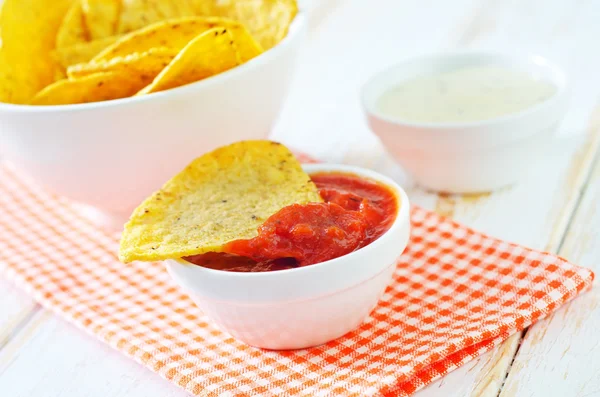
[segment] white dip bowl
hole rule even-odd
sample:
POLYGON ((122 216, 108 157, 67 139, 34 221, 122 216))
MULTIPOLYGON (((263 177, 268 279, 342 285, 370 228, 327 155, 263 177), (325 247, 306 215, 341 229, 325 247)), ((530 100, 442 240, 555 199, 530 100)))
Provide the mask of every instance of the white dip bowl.
POLYGON ((534 55, 518 56, 487 52, 456 52, 419 57, 399 64, 377 74, 367 82, 362 91, 362 102, 370 127, 400 164, 413 176, 416 182, 427 189, 455 193, 474 193, 485 192, 513 184, 530 175, 542 162, 553 141, 556 129, 564 115, 568 105, 568 88, 566 76, 559 68, 543 58, 534 55), (378 107, 378 101, 384 93, 401 83, 413 78, 470 66, 487 66, 491 65, 520 70, 552 83, 557 90, 548 99, 518 112, 481 121, 454 123, 441 123, 409 122, 382 112, 378 107))
POLYGON ((0 103, 0 155, 34 178, 49 190, 97 209, 119 229, 134 208, 146 197, 199 155, 235 141, 267 138, 285 99, 291 81, 297 53, 305 36, 306 24, 304 12, 299 12, 281 43, 252 60, 229 71, 189 85, 150 95, 93 103, 58 106, 31 106, 0 103))
POLYGON ((358 327, 371 312, 390 283, 399 257, 406 247, 410 235, 409 202, 405 192, 392 180, 375 172, 355 167, 340 165, 312 164, 303 167, 309 173, 333 171, 358 175, 384 184, 394 191, 399 202, 397 217, 389 230, 372 243, 354 252, 338 258, 301 268, 258 273, 229 272, 197 266, 181 260, 169 260, 165 262, 171 276, 207 315, 222 329, 238 339, 252 346, 269 349, 297 349, 319 345, 337 338, 358 327))

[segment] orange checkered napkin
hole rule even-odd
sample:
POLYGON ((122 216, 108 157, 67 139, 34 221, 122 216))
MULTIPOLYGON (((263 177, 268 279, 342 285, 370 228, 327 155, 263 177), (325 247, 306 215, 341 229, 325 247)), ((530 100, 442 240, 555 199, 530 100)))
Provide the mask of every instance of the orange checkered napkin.
POLYGON ((193 394, 203 396, 406 396, 497 345, 511 335, 550 313, 591 285, 594 274, 589 270, 575 266, 556 256, 528 249, 491 238, 419 208, 412 211, 412 239, 398 264, 394 279, 378 306, 360 328, 326 345, 305 350, 282 352, 265 351, 247 346, 217 329, 173 282, 160 264, 137 263, 123 266, 116 258, 117 236, 107 234, 80 217, 67 202, 45 193, 30 181, 7 168, 0 167, 0 259, 5 264, 3 272, 45 306, 193 394))

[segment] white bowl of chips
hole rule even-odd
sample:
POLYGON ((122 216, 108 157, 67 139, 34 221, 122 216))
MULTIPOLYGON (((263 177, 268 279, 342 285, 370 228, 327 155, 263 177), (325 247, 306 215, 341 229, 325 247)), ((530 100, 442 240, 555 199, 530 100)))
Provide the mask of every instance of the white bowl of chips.
MULTIPOLYGON (((139 29, 114 40, 113 36, 59 49, 54 47, 58 38, 49 39, 38 34, 55 34, 57 29, 51 22, 59 16, 63 23, 82 10, 72 8, 64 15, 70 1, 61 0, 49 6, 47 0, 37 0, 24 5, 18 0, 6 0, 2 12, 2 52, 0 58, 0 107, 0 154, 19 169, 30 175, 49 190, 88 206, 119 227, 141 200, 199 154, 238 140, 263 138, 268 135, 284 101, 291 81, 297 53, 305 35, 305 14, 300 10, 277 38, 266 37, 250 22, 247 30, 231 22, 226 27, 221 20, 223 16, 205 18, 201 23, 206 29, 194 39, 179 46, 177 40, 166 41, 167 46, 147 47, 152 30, 180 29, 198 16, 182 16, 139 29), (105 58, 73 65, 66 70, 59 64, 71 58, 59 52, 99 45, 105 58), (248 30, 267 51, 258 54, 247 42, 248 30), (23 19, 32 15, 42 15, 39 29, 34 29, 36 18, 24 29, 19 30, 23 19), (196 59, 206 69, 229 59, 231 63, 220 70, 197 71, 196 59), (122 49, 140 42, 147 46, 131 53, 119 51, 119 42, 122 49), (40 56, 22 50, 28 37, 36 42, 31 46, 40 56), (191 73, 193 78, 177 85, 181 69, 191 73), (165 73, 166 66, 157 74, 155 68, 161 61, 172 67, 165 73), (235 42, 235 53, 218 47, 235 42), (208 45, 215 57, 201 57, 208 45), (120 59, 110 58, 110 44, 120 59), (142 73, 149 69, 154 73, 150 78, 142 73), (87 90, 91 86, 97 87, 98 93, 87 90), (40 6, 38 14, 30 3, 40 6), (64 79, 52 84, 58 75, 64 79), (12 12, 14 21, 6 20, 12 12), (93 102, 69 104, 74 101, 93 102)), ((236 4, 258 4, 262 2, 229 2, 240 16, 244 12, 236 4)), ((61 39, 74 40, 74 33, 61 39)))

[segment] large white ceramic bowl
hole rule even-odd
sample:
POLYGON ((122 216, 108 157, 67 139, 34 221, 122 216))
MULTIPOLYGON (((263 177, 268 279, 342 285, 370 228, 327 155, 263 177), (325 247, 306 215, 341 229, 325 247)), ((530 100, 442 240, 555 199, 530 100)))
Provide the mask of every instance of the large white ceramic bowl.
POLYGON ((98 209, 120 227, 135 207, 147 196, 196 157, 217 147, 240 140, 266 138, 279 113, 291 81, 297 53, 305 35, 306 26, 305 15, 301 10, 294 20, 287 36, 281 43, 252 60, 229 71, 196 83, 151 95, 95 103, 59 106, 27 106, 0 103, 0 156, 9 161, 52 191, 98 209))
POLYGON ((391 179, 369 170, 349 166, 313 164, 303 166, 307 172, 335 171, 351 173, 383 183, 395 192, 400 205, 397 218, 388 231, 372 243, 350 254, 318 264, 294 269, 260 273, 241 273, 216 270, 200 267, 181 260, 169 260, 165 262, 171 276, 208 316, 222 329, 241 341, 253 346, 270 349, 300 349, 325 343, 343 335, 359 326, 376 305, 392 278, 399 257, 406 247, 410 235, 409 202, 406 193, 391 179))
POLYGON ((474 193, 485 192, 509 185, 524 179, 539 169, 555 137, 555 132, 566 111, 568 104, 568 89, 567 78, 560 68, 540 56, 530 55, 525 56, 481 51, 461 51, 425 56, 405 61, 378 73, 365 84, 362 91, 362 101, 370 127, 380 138, 386 147, 402 166, 412 175, 416 182, 428 189, 456 193, 474 193), (420 123, 410 122, 384 114, 378 109, 377 102, 383 93, 403 81, 419 76, 463 67, 477 65, 491 65, 524 70, 556 85, 556 92, 549 99, 517 113, 482 121, 462 123, 420 123))

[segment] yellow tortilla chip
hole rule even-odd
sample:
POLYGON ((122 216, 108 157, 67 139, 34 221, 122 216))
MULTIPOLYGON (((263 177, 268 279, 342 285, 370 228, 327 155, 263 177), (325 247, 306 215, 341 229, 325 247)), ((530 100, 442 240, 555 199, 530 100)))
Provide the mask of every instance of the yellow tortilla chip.
POLYGON ((62 105, 95 102, 117 99, 131 96, 142 87, 147 84, 149 79, 144 77, 122 72, 108 72, 92 74, 75 80, 61 80, 45 88, 37 94, 31 102, 32 105, 62 105))
POLYGON ((20 80, 19 75, 15 73, 14 66, 7 60, 4 52, 0 50, 0 102, 13 103, 17 103, 19 100, 19 91, 21 88, 23 82, 20 80))
MULTIPOLYGON (((217 3, 223 0, 187 0, 187 2, 194 11, 195 15, 201 15, 206 16, 217 15, 217 10, 218 8, 217 3)), ((229 3, 229 0, 226 1, 229 3)))
POLYGON ((207 30, 217 26, 236 27, 241 27, 239 22, 221 18, 201 17, 188 17, 159 22, 125 35, 119 40, 92 59, 96 62, 124 56, 137 52, 144 52, 157 47, 166 47, 178 50, 182 49, 193 39, 207 30))
POLYGON ((147 76, 153 78, 159 74, 174 58, 178 52, 169 48, 162 47, 152 49, 142 53, 135 53, 122 57, 117 57, 107 61, 91 62, 74 65, 67 69, 67 76, 72 79, 95 73, 113 71, 125 71, 134 74, 147 76))
POLYGON ((227 28, 233 37, 234 45, 238 54, 238 61, 240 64, 246 62, 259 55, 263 52, 263 48, 260 45, 253 37, 243 24, 238 26, 234 25, 227 28))
POLYGON ((54 81, 56 81, 61 80, 66 78, 67 76, 64 70, 62 69, 57 69, 54 77, 54 81))
POLYGON ((89 30, 91 39, 99 39, 111 36, 116 33, 117 25, 119 20, 121 4, 121 0, 81 0, 82 4, 83 14, 86 24, 89 30))
POLYGON ((122 9, 118 29, 118 33, 127 33, 144 27, 152 23, 164 20, 183 16, 176 4, 187 0, 122 0, 122 9))
MULTIPOLYGON (((214 6, 208 8, 212 15, 216 15, 233 19, 239 21, 245 25, 252 35, 265 50, 272 48, 282 40, 287 34, 289 27, 296 15, 298 10, 296 0, 220 0, 215 2, 214 6)), ((206 12, 199 8, 198 12, 206 12)))
POLYGON ((60 64, 65 69, 72 65, 88 62, 101 52, 106 48, 118 40, 121 36, 113 36, 102 39, 96 40, 67 47, 59 48, 54 51, 53 56, 60 64))
POLYGON ((51 4, 46 0, 4 0, 0 13, 1 40, 2 46, 0 50, 2 53, 0 61, 0 75, 4 78, 0 82, 0 101, 12 103, 27 103, 40 89, 53 82, 57 69, 61 68, 50 54, 55 47, 57 33, 66 13, 71 6, 73 0, 53 0, 51 4))
POLYGON ((211 15, 209 14, 198 14, 194 9, 192 2, 189 0, 182 0, 175 3, 174 4, 174 5, 177 9, 177 14, 181 17, 191 16, 202 15, 211 15))
POLYGON ((190 42, 154 80, 149 86, 140 91, 139 95, 162 91, 192 83, 228 70, 246 61, 251 57, 257 55, 261 52, 255 46, 256 52, 244 48, 242 52, 238 50, 238 36, 242 45, 248 45, 252 40, 245 28, 233 29, 219 27, 208 30, 190 42))
POLYGON ((89 41, 89 33, 85 24, 81 2, 78 0, 75 0, 63 20, 56 37, 56 48, 62 48, 71 46, 89 41))
POLYGON ((195 160, 137 208, 125 226, 120 245, 119 258, 126 263, 136 260, 151 261, 182 257, 208 252, 219 252, 226 243, 239 239, 248 239, 256 236, 258 227, 269 217, 284 207, 292 204, 322 201, 317 189, 291 152, 283 145, 269 141, 244 141, 220 148, 195 160))

